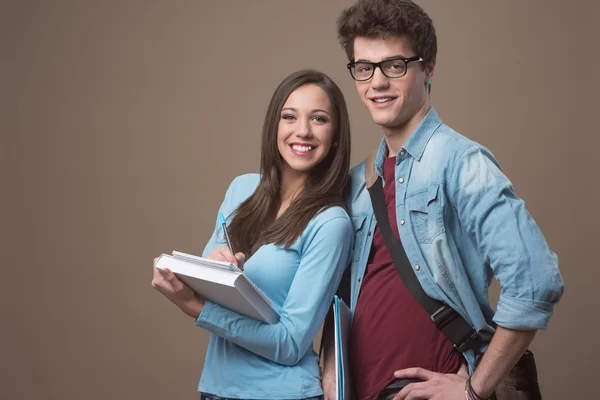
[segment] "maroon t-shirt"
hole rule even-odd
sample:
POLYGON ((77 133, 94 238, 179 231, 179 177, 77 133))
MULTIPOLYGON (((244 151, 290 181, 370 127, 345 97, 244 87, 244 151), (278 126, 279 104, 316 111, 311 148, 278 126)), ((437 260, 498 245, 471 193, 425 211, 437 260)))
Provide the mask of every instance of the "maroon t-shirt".
MULTIPOLYGON (((400 278, 378 227, 376 227, 370 254, 354 315, 349 340, 349 358, 353 385, 359 399, 366 400, 375 399, 380 391, 395 380, 393 373, 397 370, 410 367, 422 367, 436 372, 451 373, 458 371, 462 362, 462 355, 455 350, 452 343, 434 324, 427 313, 408 291, 400 278)), ((399 239, 398 227, 396 223, 395 180, 395 156, 384 160, 384 174, 385 182, 384 193, 389 216, 394 234, 399 239)))

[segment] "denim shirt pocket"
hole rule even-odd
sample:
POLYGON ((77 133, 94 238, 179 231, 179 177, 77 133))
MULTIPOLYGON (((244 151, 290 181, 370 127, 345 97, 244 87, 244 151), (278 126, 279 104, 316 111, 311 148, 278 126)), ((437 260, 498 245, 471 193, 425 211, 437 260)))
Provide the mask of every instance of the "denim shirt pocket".
POLYGON ((406 206, 409 211, 410 218, 413 230, 418 242, 422 244, 428 244, 441 234, 445 232, 445 228, 443 220, 443 214, 441 197, 439 184, 432 184, 429 188, 416 192, 406 199, 406 206))

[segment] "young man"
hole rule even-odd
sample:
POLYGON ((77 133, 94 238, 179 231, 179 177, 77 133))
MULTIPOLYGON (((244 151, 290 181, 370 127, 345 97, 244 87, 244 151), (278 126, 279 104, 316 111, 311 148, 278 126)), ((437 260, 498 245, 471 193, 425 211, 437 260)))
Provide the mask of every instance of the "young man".
MULTIPOLYGON (((338 22, 338 33, 350 61, 348 68, 355 81, 358 94, 374 120, 383 129, 383 139, 374 156, 356 166, 351 173, 351 192, 347 201, 356 231, 355 247, 350 268, 350 308, 353 314, 350 335, 350 367, 355 394, 360 399, 485 399, 496 393, 500 399, 507 390, 518 391, 523 398, 534 398, 537 384, 506 389, 501 384, 526 351, 538 329, 546 329, 548 321, 563 292, 563 281, 557 266, 557 256, 549 249, 541 232, 489 150, 457 133, 443 123, 430 103, 431 83, 435 68, 437 46, 436 35, 431 19, 418 5, 408 0, 361 0, 343 12, 338 22), (464 337, 456 346, 440 328, 444 322, 436 318, 436 323, 408 290, 397 270, 375 217, 369 191, 379 177, 384 182, 383 193, 393 234, 400 242, 409 267, 428 296, 454 309, 477 334, 464 337), (488 288, 493 273, 502 287, 496 313, 488 303, 488 288)), ((331 340, 325 328, 323 385, 326 399, 335 399, 335 379, 331 340)))

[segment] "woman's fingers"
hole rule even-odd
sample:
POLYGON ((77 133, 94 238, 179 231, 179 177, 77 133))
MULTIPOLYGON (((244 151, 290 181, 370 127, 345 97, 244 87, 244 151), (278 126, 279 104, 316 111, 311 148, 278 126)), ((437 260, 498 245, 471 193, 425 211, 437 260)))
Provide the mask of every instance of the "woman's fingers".
POLYGON ((236 253, 235 256, 236 262, 239 268, 242 269, 244 268, 245 258, 245 257, 244 253, 238 252, 240 253, 236 253))

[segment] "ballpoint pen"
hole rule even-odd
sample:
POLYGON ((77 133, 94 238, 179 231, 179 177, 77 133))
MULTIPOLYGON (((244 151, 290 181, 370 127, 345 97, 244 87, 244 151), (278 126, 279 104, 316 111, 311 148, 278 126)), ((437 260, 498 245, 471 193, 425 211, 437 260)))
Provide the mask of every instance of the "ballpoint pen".
MULTIPOLYGON (((227 228, 226 221, 222 213, 220 211, 218 215, 219 223, 222 228, 227 245, 231 252, 234 256, 235 258, 235 253, 234 253, 228 233, 227 228)), ((242 267, 238 264, 238 268, 242 269, 242 267)))

